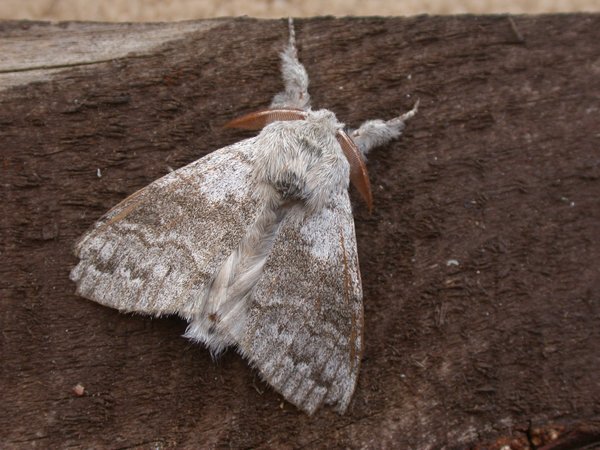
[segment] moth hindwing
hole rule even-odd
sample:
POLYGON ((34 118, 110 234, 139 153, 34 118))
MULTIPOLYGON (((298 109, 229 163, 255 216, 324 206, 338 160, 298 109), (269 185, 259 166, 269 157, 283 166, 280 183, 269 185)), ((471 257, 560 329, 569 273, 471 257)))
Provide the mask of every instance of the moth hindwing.
POLYGON ((215 354, 232 345, 257 368, 263 378, 290 402, 310 414, 326 403, 345 413, 355 388, 361 359, 363 322, 362 292, 354 226, 348 190, 351 181, 370 207, 372 199, 364 158, 370 149, 400 136, 406 120, 415 115, 416 109, 388 121, 372 120, 347 133, 332 111, 311 109, 306 68, 298 61, 293 24, 290 19, 290 41, 281 56, 285 89, 274 97, 270 109, 250 114, 230 122, 230 126, 262 130, 256 137, 225 147, 161 178, 122 201, 95 224, 75 246, 79 262, 71 273, 79 295, 122 311, 156 315, 177 314, 189 322, 185 336, 203 343, 215 354))

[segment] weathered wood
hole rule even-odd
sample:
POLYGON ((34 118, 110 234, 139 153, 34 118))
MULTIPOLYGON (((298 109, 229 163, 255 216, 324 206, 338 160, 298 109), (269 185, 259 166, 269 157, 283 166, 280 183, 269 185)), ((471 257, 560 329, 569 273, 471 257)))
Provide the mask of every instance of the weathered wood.
POLYGON ((401 140, 374 152, 369 162, 376 206, 372 216, 356 203, 357 234, 365 294, 365 349, 359 384, 347 416, 325 410, 309 418, 281 400, 233 350, 214 363, 205 349, 181 338, 186 323, 176 318, 159 319, 123 315, 75 296, 68 274, 76 259, 69 252, 75 240, 112 204, 169 171, 246 135, 219 128, 227 120, 267 104, 279 87, 278 53, 287 38, 286 22, 243 19, 148 25, 0 22, 0 146, 2 150, 1 367, 0 439, 4 448, 110 447, 115 448, 330 446, 420 448, 520 445, 524 448, 564 435, 578 443, 598 441, 600 350, 600 159, 598 135, 600 88, 600 15, 557 15, 533 17, 446 17, 323 19, 299 20, 296 26, 301 59, 309 70, 314 105, 333 109, 341 120, 354 126, 366 118, 389 117, 409 109, 418 96, 422 107, 401 140), (82 397, 71 390, 78 382, 86 388, 82 397))

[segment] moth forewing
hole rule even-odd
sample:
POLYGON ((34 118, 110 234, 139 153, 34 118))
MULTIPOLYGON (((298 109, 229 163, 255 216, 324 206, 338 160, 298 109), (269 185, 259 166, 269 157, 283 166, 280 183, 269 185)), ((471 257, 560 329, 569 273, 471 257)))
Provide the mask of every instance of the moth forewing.
POLYGON ((349 404, 357 379, 362 351, 362 330, 363 320, 362 295, 352 213, 347 192, 343 191, 331 197, 331 202, 317 213, 309 215, 303 207, 293 208, 284 219, 255 292, 249 315, 247 333, 240 346, 245 355, 257 366, 264 378, 291 402, 311 414, 323 403, 332 404, 340 412, 344 412, 349 404), (290 263, 291 254, 296 261, 290 263))
POLYGON ((256 148, 250 139, 216 151, 206 157, 168 174, 127 198, 98 221, 79 242, 74 251, 81 261, 71 272, 71 279, 77 283, 77 292, 84 297, 123 311, 157 315, 178 314, 189 320, 202 304, 202 297, 214 273, 232 251, 259 214, 259 202, 255 195, 251 177, 256 148))

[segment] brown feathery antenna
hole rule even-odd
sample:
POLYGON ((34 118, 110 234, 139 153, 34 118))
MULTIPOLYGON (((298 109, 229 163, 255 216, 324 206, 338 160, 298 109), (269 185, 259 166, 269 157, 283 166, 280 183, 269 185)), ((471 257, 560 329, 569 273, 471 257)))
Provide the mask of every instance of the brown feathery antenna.
POLYGON ((301 120, 306 118, 306 112, 302 110, 293 108, 288 108, 286 109, 270 109, 262 110, 247 114, 236 119, 230 121, 223 126, 226 128, 236 128, 248 130, 260 130, 268 124, 277 121, 286 121, 301 120))
POLYGON ((369 212, 372 212, 373 203, 369 177, 365 162, 358 148, 345 131, 341 130, 337 132, 336 137, 341 146, 342 150, 348 161, 350 166, 350 180, 364 200, 366 202, 369 212))

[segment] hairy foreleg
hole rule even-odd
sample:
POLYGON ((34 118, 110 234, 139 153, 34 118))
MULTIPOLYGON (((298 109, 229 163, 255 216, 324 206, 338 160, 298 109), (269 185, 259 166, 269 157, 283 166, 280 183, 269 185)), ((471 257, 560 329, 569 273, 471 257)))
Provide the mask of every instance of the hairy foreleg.
POLYGON ((364 157, 372 148, 383 145, 393 140, 398 138, 401 134, 405 127, 405 123, 417 113, 419 103, 418 99, 413 108, 402 115, 386 121, 378 119, 366 121, 357 129, 353 130, 349 133, 351 137, 364 157))
POLYGON ((272 109, 283 108, 296 108, 306 110, 310 107, 310 97, 308 93, 308 86, 309 82, 308 75, 303 65, 299 62, 295 42, 295 32, 292 18, 289 18, 289 42, 286 48, 281 54, 281 70, 284 83, 284 91, 275 95, 270 106, 272 109))

